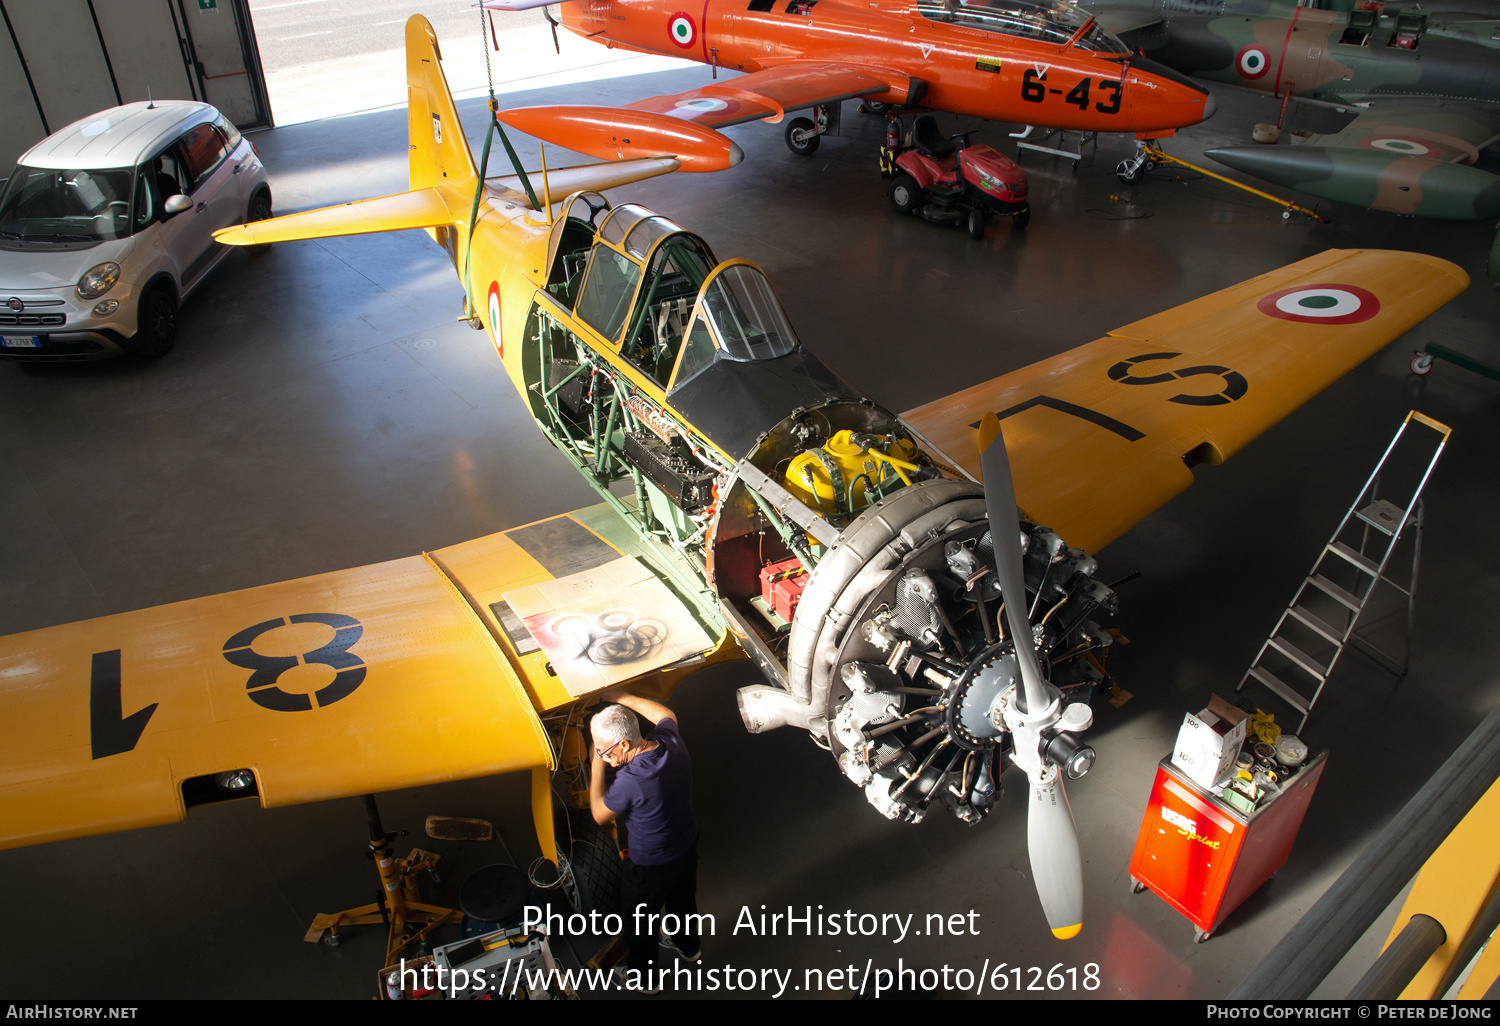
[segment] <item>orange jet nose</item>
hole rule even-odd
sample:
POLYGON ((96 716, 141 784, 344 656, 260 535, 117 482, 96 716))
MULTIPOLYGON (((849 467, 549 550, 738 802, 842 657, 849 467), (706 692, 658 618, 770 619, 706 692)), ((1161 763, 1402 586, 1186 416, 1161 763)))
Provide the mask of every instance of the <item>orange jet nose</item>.
POLYGON ((1183 74, 1147 58, 1137 55, 1131 57, 1126 75, 1130 125, 1137 132, 1167 131, 1196 124, 1212 116, 1216 110, 1216 101, 1206 87, 1183 74))

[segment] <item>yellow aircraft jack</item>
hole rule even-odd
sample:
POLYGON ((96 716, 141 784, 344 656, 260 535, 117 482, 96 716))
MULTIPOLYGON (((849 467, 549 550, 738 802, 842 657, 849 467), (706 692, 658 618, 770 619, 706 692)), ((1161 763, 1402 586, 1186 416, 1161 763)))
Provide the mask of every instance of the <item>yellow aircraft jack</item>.
POLYGON ((440 856, 416 848, 403 859, 395 859, 391 845, 397 834, 384 831, 373 795, 365 795, 364 800, 369 828, 369 855, 374 860, 382 885, 382 900, 356 908, 316 916, 303 939, 311 943, 323 942, 335 947, 339 942, 339 930, 344 927, 385 923, 388 928, 387 952, 384 965, 392 967, 408 948, 425 940, 430 932, 446 923, 460 921, 461 911, 417 902, 417 873, 432 870, 440 856))
POLYGON ((1300 212, 1322 223, 1328 223, 1329 219, 1312 210, 1168 154, 1152 141, 1142 141, 1137 157, 1122 162, 1117 172, 1121 180, 1131 183, 1137 182, 1147 172, 1162 164, 1176 164, 1248 192, 1277 204, 1283 208, 1283 220, 1289 219, 1292 211, 1300 212))

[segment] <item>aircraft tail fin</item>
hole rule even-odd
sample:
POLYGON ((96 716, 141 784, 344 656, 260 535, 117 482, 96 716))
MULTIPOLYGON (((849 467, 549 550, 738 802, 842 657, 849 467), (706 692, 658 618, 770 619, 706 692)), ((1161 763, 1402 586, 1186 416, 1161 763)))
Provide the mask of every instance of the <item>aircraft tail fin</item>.
POLYGON ((446 183, 472 192, 478 175, 477 167, 463 132, 442 67, 438 40, 429 22, 422 15, 412 15, 406 25, 406 43, 408 95, 409 162, 410 186, 415 191, 446 183))
MULTIPOLYGON (((438 41, 429 21, 414 14, 406 24, 410 191, 222 229, 214 234, 219 243, 246 245, 424 228, 452 253, 463 275, 462 249, 479 207, 479 171, 465 137, 442 67, 438 41), (445 234, 443 229, 457 229, 458 235, 445 234)), ((582 108, 541 108, 519 112, 522 130, 534 130, 539 138, 552 139, 562 134, 588 141, 586 152, 597 150, 614 159, 605 164, 557 169, 550 175, 550 197, 554 203, 573 191, 609 188, 672 172, 689 163, 727 165, 739 161, 740 149, 722 135, 663 116, 632 111, 622 130, 578 113, 582 108), (605 144, 610 133, 649 134, 653 144, 605 144), (661 152, 682 148, 690 157, 655 156, 653 146, 661 152)), ((490 179, 489 194, 527 210, 540 210, 548 194, 539 177, 518 174, 490 179)))

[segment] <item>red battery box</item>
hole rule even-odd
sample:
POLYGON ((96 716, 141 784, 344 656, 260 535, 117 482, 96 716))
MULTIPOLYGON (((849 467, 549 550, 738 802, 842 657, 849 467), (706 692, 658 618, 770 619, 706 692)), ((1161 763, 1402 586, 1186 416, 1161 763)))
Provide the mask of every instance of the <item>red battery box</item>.
POLYGON ((760 571, 761 598, 778 617, 788 622, 792 620, 809 576, 798 559, 792 558, 780 562, 764 565, 760 571))

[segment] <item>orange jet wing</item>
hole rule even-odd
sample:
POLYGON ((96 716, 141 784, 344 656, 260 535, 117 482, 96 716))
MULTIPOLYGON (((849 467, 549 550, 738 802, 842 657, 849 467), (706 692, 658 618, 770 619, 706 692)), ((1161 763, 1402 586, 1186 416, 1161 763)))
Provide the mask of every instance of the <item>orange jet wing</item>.
POLYGON ((626 105, 630 108, 671 115, 712 129, 763 119, 778 123, 786 111, 821 105, 898 88, 903 90, 909 85, 905 76, 883 74, 877 69, 833 62, 792 62, 672 95, 650 97, 626 105))
POLYGON ((0 638, 0 711, 10 739, 0 750, 0 849, 184 820, 192 805, 256 794, 266 808, 520 770, 552 770, 557 760, 540 714, 569 705, 582 693, 708 657, 723 647, 666 588, 641 592, 657 578, 593 530, 624 538, 606 509, 596 507, 408 558, 0 638), (658 645, 640 661, 610 660, 611 679, 568 689, 521 617, 512 612, 504 596, 611 571, 653 604, 637 606, 658 636, 670 624, 676 647, 658 645), (219 776, 243 769, 254 777, 238 790, 223 785, 219 776))
POLYGON ((1115 330, 1106 337, 905 413, 905 419, 933 445, 977 479, 980 475, 977 425, 984 414, 993 411, 1003 420, 1019 508, 1033 520, 1054 530, 1070 544, 1094 553, 1186 488, 1193 480, 1191 465, 1222 462, 1467 287, 1468 275, 1448 261, 1412 253, 1332 250, 1115 330))

